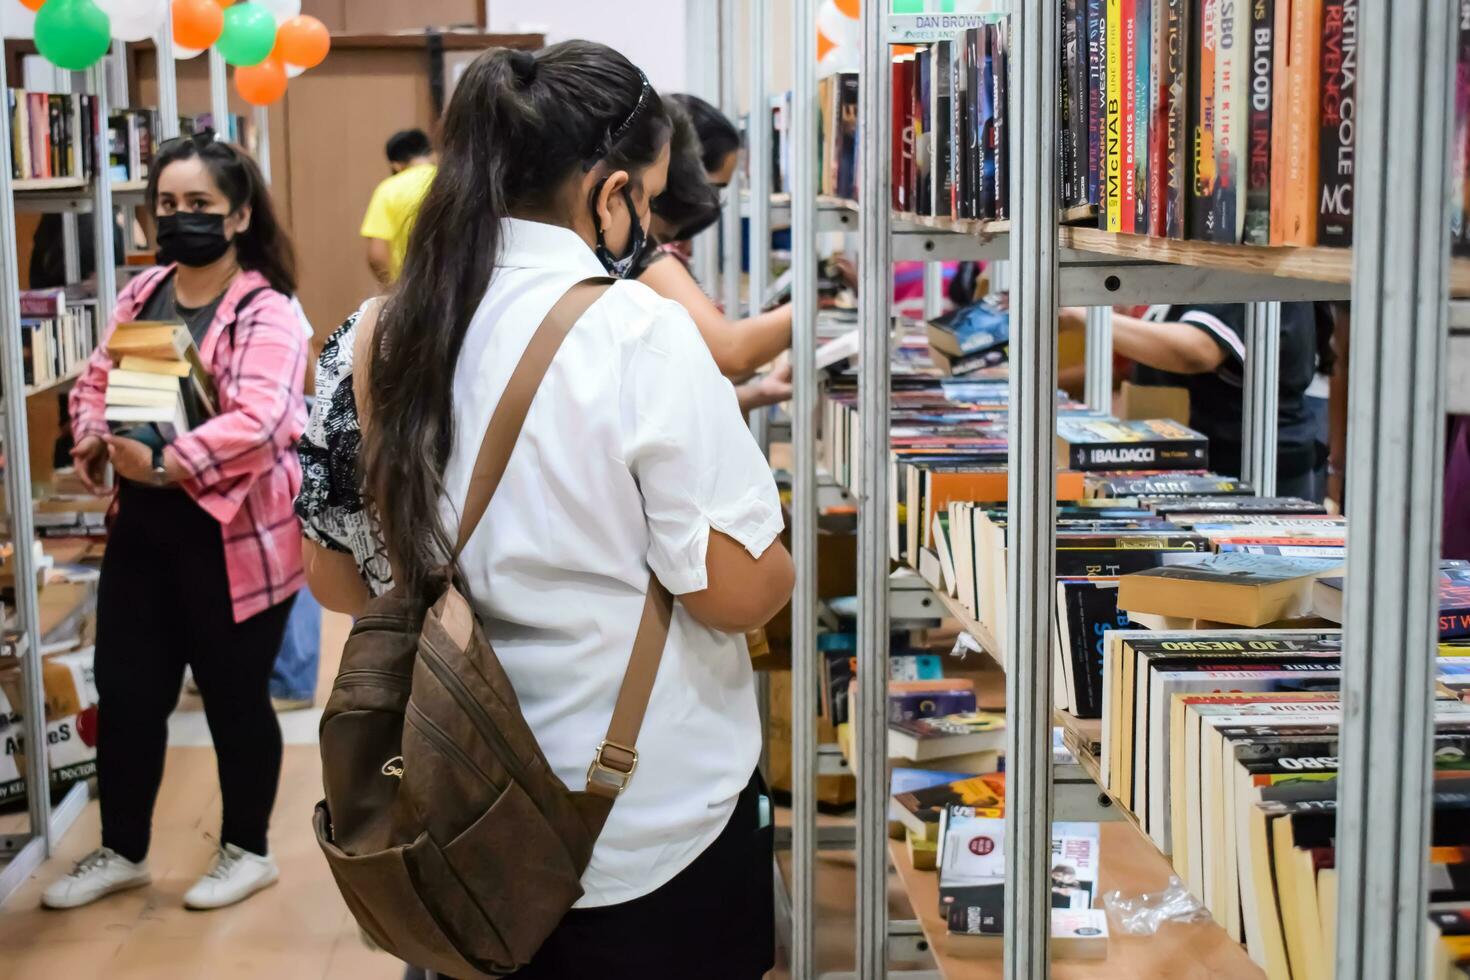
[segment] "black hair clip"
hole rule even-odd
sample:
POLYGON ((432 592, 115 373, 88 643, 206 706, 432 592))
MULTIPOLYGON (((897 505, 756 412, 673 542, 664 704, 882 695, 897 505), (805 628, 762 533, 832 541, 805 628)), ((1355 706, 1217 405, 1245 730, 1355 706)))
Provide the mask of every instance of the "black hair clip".
POLYGON ((627 117, 620 125, 610 132, 609 143, 614 144, 621 139, 642 115, 650 101, 649 97, 652 91, 649 81, 641 69, 637 69, 641 82, 641 86, 637 102, 627 117))
POLYGON ((509 64, 515 76, 522 86, 528 85, 534 80, 538 64, 533 53, 522 50, 513 50, 509 56, 509 64))

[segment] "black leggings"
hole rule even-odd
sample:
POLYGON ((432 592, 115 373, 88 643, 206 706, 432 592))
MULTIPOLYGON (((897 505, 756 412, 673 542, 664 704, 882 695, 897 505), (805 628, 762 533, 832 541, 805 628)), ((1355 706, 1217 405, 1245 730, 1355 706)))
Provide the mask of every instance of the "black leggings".
POLYGON ((167 718, 177 704, 186 663, 199 688, 216 753, 223 806, 222 841, 262 855, 267 853, 267 828, 276 793, 282 758, 281 733, 269 698, 268 681, 293 600, 283 602, 238 624, 234 620, 219 524, 181 490, 150 488, 124 483, 106 549, 99 586, 95 679, 98 692, 98 774, 103 844, 132 861, 141 861, 149 850, 152 812, 162 778, 167 741, 167 718))

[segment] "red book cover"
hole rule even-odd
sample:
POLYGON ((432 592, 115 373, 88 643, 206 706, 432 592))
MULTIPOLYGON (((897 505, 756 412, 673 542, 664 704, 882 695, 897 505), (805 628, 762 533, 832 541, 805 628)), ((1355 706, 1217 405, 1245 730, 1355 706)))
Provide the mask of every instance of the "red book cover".
POLYGON ((1133 176, 1136 172, 1136 135, 1135 131, 1138 44, 1137 31, 1137 4, 1141 0, 1122 0, 1121 8, 1123 36, 1123 64, 1122 68, 1124 95, 1121 106, 1123 116, 1122 126, 1121 197, 1120 206, 1121 232, 1132 233, 1136 231, 1137 189, 1133 176))
POLYGON ((899 58, 892 62, 892 159, 891 170, 892 192, 892 207, 898 211, 907 211, 907 185, 904 177, 905 137, 905 126, 908 106, 906 76, 903 59, 899 58))
POLYGON ((1170 79, 1166 66, 1169 58, 1168 43, 1168 0, 1150 0, 1154 5, 1152 13, 1150 48, 1151 70, 1148 74, 1153 92, 1150 100, 1151 116, 1148 145, 1147 182, 1148 188, 1148 221, 1147 234, 1158 237, 1167 236, 1166 207, 1168 192, 1167 159, 1170 134, 1170 79))

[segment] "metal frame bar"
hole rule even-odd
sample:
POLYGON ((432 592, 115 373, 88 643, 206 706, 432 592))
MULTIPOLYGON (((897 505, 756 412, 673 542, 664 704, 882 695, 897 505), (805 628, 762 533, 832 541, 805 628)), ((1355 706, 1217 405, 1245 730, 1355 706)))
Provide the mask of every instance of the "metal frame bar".
POLYGON ((1085 402, 1091 410, 1110 413, 1112 404, 1113 380, 1112 320, 1113 310, 1111 306, 1093 306, 1087 308, 1085 402))
POLYGON ((264 179, 268 185, 272 182, 271 161, 270 121, 269 108, 265 106, 255 106, 253 112, 257 136, 257 163, 264 179))
POLYGON ((1347 507, 1353 542, 1347 556, 1342 693, 1341 769, 1337 814, 1338 920, 1336 930, 1336 976, 1341 980, 1426 976, 1428 970, 1426 933, 1426 862, 1430 820, 1432 698, 1442 500, 1449 241, 1446 213, 1456 6, 1440 0, 1401 0, 1360 7, 1357 154, 1347 507))
MULTIPOLYGON (((96 140, 98 156, 92 187, 92 204, 96 287, 99 318, 110 314, 116 303, 116 256, 114 252, 114 229, 116 217, 113 207, 112 185, 107 170, 107 152, 101 140, 96 140)), ((117 42, 114 53, 91 68, 89 82, 97 102, 98 118, 106 121, 110 114, 107 61, 120 57, 116 50, 122 46, 117 42)))
MULTIPOLYGON (((36 539, 30 502, 31 482, 19 302, 19 271, 15 237, 14 196, 10 167, 0 167, 0 386, 3 390, 4 417, 0 424, 7 456, 4 477, 15 566, 15 594, 19 628, 28 638, 33 636, 38 624, 37 570, 31 543, 36 539)), ((27 785, 30 832, 40 843, 40 855, 49 856, 55 843, 52 832, 47 753, 43 750, 26 752, 25 776, 27 785)), ((39 642, 28 642, 20 655, 22 698, 21 711, 28 744, 34 748, 46 746, 44 699, 39 642)), ((10 126, 0 126, 0 155, 9 160, 11 152, 10 126)), ((27 845, 15 859, 23 864, 35 859, 35 845, 27 845)), ((6 61, 0 58, 0 90, 6 85, 6 61)))
MULTIPOLYGON (((733 320, 741 317, 740 283, 742 243, 741 189, 742 168, 736 166, 725 192, 721 222, 721 285, 719 294, 726 317, 733 320)), ((725 115, 738 124, 740 116, 736 70, 738 39, 738 0, 720 0, 719 8, 720 66, 720 106, 725 115)))
POLYGON ((157 77, 160 136, 161 141, 179 136, 179 115, 177 97, 177 81, 171 18, 167 18, 155 38, 155 72, 157 77))
POLYGON ((889 664, 887 501, 890 391, 890 332, 892 297, 890 73, 888 69, 887 3, 867 2, 862 5, 859 129, 864 135, 859 149, 861 234, 859 290, 860 338, 859 420, 861 435, 858 465, 858 693, 854 719, 857 756, 867 762, 857 773, 857 975, 866 978, 883 978, 887 969, 887 802, 888 798, 886 701, 889 664))
MULTIPOLYGON (((714 104, 720 104, 719 67, 719 26, 718 5, 710 0, 685 0, 686 32, 688 47, 686 54, 686 68, 690 83, 690 90, 714 104)), ((712 300, 718 297, 720 230, 716 225, 697 235, 693 242, 693 261, 696 279, 712 300)))
POLYGON ((1052 657, 1025 655, 1031 651, 1051 651, 1054 603, 1056 360, 1055 329, 1059 295, 1058 202, 1055 145, 1057 139, 1060 17, 1057 3, 1023 0, 1014 5, 1012 16, 1011 238, 1012 328, 1010 383, 1009 498, 1010 538, 1007 556, 1007 648, 1012 654, 1006 676, 1007 711, 1006 900, 1004 904, 1004 976, 1010 980, 1049 976, 1051 825, 1054 801, 1051 775, 1052 657))
MULTIPOLYGON (((817 302, 817 181, 816 0, 794 0, 793 49, 792 159, 791 230, 793 323, 792 340, 793 392, 791 406, 791 435, 793 454, 793 486, 791 540, 795 582, 792 604, 792 855, 791 859, 792 893, 790 976, 796 980, 808 980, 815 975, 816 782, 818 754, 814 708, 817 698, 816 625, 818 480, 816 460, 817 372, 815 361, 817 302)), ((763 46, 761 37, 753 37, 754 46, 763 46)), ((760 210, 759 203, 752 198, 753 209, 760 210)))
POLYGON ((1248 304, 1246 326, 1246 356, 1243 381, 1242 470, 1240 476, 1265 497, 1276 493, 1280 362, 1281 302, 1258 302, 1248 304))
POLYGON ((209 71, 211 116, 215 132, 220 139, 229 139, 228 127, 229 107, 227 79, 227 67, 219 50, 212 46, 207 52, 209 71))

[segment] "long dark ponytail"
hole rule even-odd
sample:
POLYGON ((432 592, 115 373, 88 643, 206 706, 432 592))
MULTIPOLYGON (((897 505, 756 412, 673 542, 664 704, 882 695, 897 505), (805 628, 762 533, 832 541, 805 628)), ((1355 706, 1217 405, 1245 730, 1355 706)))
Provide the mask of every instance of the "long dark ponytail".
POLYGON ((217 140, 207 134, 175 138, 162 144, 151 166, 146 201, 150 213, 157 214, 158 182, 161 174, 172 163, 197 157, 202 161, 220 191, 228 200, 233 211, 247 205, 252 209, 249 226, 232 239, 240 268, 260 272, 275 290, 292 297, 297 289, 296 256, 290 237, 277 220, 268 186, 254 160, 245 152, 232 144, 217 140))
POLYGON ((379 319, 369 374, 369 418, 363 446, 363 482, 400 586, 425 601, 453 546, 440 518, 443 473, 453 445, 453 383, 455 368, 468 326, 488 286, 502 249, 502 220, 516 210, 548 211, 568 178, 598 165, 636 175, 656 159, 668 137, 669 125, 660 100, 633 63, 609 47, 585 41, 567 41, 533 54, 496 48, 477 57, 459 82, 443 120, 439 170, 418 211, 400 278, 379 319))

